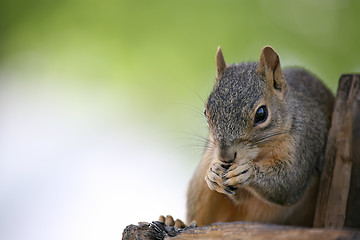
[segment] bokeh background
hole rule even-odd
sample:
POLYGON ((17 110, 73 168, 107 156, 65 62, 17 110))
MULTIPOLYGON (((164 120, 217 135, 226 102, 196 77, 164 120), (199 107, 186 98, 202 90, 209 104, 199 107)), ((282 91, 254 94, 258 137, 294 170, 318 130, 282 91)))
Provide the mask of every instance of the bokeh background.
POLYGON ((257 60, 263 46, 271 44, 279 54, 283 66, 302 66, 319 76, 335 94, 340 74, 360 71, 360 14, 360 0, 310 0, 296 1, 272 0, 237 1, 233 0, 174 1, 158 0, 148 1, 102 0, 1 0, 0 5, 0 239, 120 239, 124 226, 138 222, 155 220, 161 214, 171 214, 184 219, 186 186, 201 156, 207 133, 206 124, 202 114, 205 101, 213 86, 215 73, 214 57, 218 45, 222 46, 227 63, 257 60))

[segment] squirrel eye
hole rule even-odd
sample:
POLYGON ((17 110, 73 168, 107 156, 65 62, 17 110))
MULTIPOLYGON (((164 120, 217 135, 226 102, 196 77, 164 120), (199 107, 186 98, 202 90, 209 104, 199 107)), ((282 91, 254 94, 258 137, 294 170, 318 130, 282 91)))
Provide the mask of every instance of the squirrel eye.
POLYGON ((268 116, 268 110, 266 106, 265 105, 261 105, 263 106, 260 106, 256 112, 255 116, 254 125, 255 126, 261 123, 265 122, 268 116))

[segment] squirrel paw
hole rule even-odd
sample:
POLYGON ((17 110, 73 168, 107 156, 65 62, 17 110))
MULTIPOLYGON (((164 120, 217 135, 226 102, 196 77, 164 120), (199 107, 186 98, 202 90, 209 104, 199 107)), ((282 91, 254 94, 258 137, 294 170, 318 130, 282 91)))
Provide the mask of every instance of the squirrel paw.
POLYGON ((223 180, 223 175, 225 174, 227 165, 226 167, 225 165, 218 162, 216 163, 215 163, 209 168, 205 177, 205 181, 207 182, 208 187, 212 190, 214 190, 220 193, 227 194, 232 194, 234 193, 230 190, 232 189, 225 188, 225 186, 223 184, 224 178, 223 180))
POLYGON ((218 162, 212 165, 209 169, 206 175, 205 179, 210 189, 216 191, 220 193, 233 195, 239 187, 247 185, 250 181, 253 175, 253 169, 251 165, 247 163, 241 164, 236 164, 226 165, 222 163, 218 162))
POLYGON ((251 165, 247 163, 245 163, 240 165, 238 164, 233 164, 227 171, 224 175, 225 180, 226 179, 223 183, 227 188, 232 189, 233 189, 233 191, 242 186, 246 186, 250 181, 253 176, 253 169, 251 165))

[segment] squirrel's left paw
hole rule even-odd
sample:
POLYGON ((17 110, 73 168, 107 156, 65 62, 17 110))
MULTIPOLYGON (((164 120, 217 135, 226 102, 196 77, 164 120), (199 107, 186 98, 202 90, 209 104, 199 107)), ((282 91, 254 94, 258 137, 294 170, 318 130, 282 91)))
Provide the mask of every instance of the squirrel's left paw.
POLYGON ((253 168, 250 163, 245 163, 243 164, 233 164, 227 171, 224 175, 225 180, 226 179, 223 183, 224 186, 233 191, 234 191, 240 187, 248 185, 252 178, 253 178, 254 172, 253 168))

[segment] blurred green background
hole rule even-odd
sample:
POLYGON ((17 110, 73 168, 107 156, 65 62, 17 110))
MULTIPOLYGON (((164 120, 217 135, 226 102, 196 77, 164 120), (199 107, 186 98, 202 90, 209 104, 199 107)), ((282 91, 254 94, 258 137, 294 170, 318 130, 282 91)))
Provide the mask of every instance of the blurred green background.
POLYGON ((205 100, 213 87, 215 72, 215 53, 220 44, 227 62, 257 61, 263 45, 271 45, 279 53, 282 66, 301 66, 318 75, 335 94, 340 74, 360 71, 360 0, 305 0, 299 1, 269 0, 239 1, 233 0, 171 1, 160 0, 146 1, 102 0, 1 0, 0 5, 0 218, 1 239, 75 239, 119 238, 124 225, 145 220, 155 220, 158 214, 178 214, 183 219, 186 185, 202 153, 207 133, 206 124, 202 114, 205 100), (144 196, 148 206, 141 208, 144 196), (18 234, 18 228, 25 229, 18 234))
MULTIPOLYGON (((335 91, 340 74, 360 70, 359 55, 360 51, 359 10, 359 1, 312 0, 294 1, 277 0, 237 1, 232 0, 218 1, 213 0, 205 1, 128 1, 58 0, 48 1, 2 0, 0 7, 0 63, 3 68, 9 68, 35 79, 45 76, 66 76, 62 81, 70 79, 71 83, 107 87, 114 91, 127 92, 131 97, 131 104, 142 108, 150 118, 156 117, 158 111, 168 111, 169 104, 194 102, 197 97, 195 92, 205 99, 212 86, 214 73, 214 57, 217 46, 221 44, 227 63, 253 60, 257 60, 261 49, 265 45, 272 45, 280 56, 283 66, 296 65, 305 67, 323 79, 330 88, 335 91)), ((192 124, 174 115, 167 124, 173 125, 192 124)))

